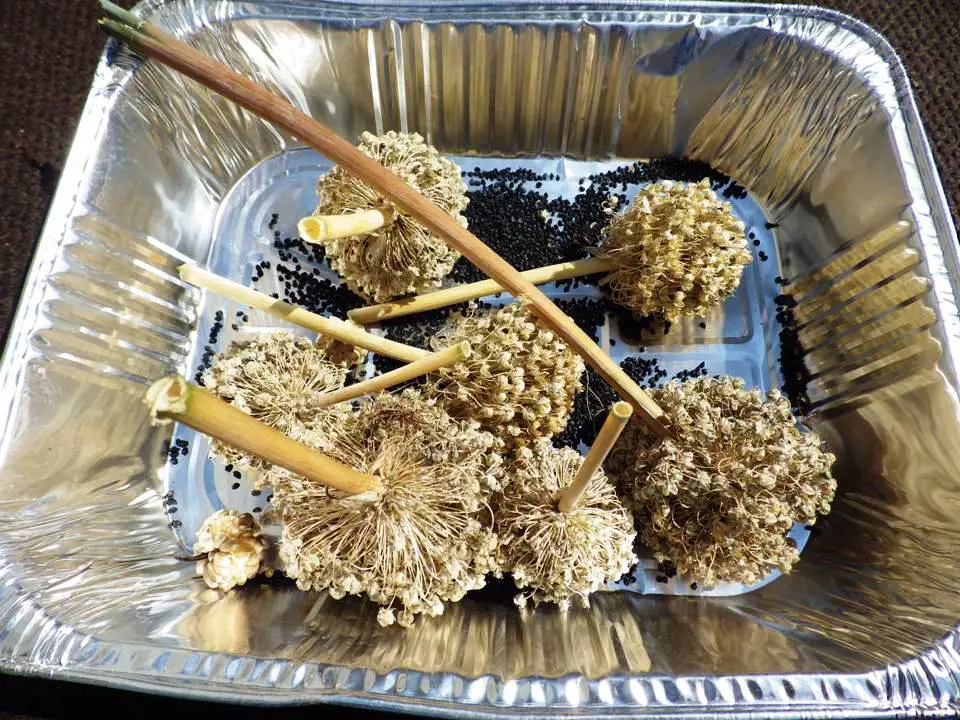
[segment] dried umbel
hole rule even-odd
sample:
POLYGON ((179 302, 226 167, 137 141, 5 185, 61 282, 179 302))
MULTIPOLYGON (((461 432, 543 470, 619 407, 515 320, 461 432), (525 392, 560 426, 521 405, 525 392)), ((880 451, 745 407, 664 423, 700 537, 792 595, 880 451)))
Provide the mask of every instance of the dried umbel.
POLYGON ((628 208, 612 219, 605 231, 605 240, 595 254, 616 266, 601 282, 608 285, 615 301, 643 315, 661 315, 670 320, 685 315, 701 315, 736 291, 740 282, 743 266, 752 261, 744 232, 744 224, 733 215, 730 204, 719 199, 706 179, 694 185, 665 181, 652 184, 642 189, 628 208))
MULTIPOLYGON (((349 370, 360 366, 366 361, 368 354, 367 350, 335 338, 330 338, 320 334, 316 340, 316 344, 325 354, 328 361, 336 365, 340 365, 349 370)), ((346 319, 343 324, 355 329, 363 329, 352 320, 346 319)))
MULTIPOLYGON (((425 228, 414 218, 399 210, 375 190, 338 166, 319 179, 317 190, 319 200, 315 215, 342 215, 370 209, 385 209, 392 218, 387 225, 364 234, 321 240, 332 267, 340 273, 350 288, 366 298, 379 301, 439 286, 442 279, 448 275, 459 256, 445 241, 425 228)), ((466 188, 457 165, 442 156, 417 133, 398 133, 392 131, 378 137, 366 131, 361 136, 358 149, 396 174, 465 227, 466 220, 462 213, 467 204, 466 188)))
POLYGON ((497 504, 495 526, 498 538, 497 561, 501 570, 511 573, 518 588, 528 590, 515 596, 516 605, 524 607, 530 598, 536 603, 552 602, 567 610, 572 600, 589 607, 589 596, 613 580, 619 579, 637 560, 632 550, 636 535, 631 514, 618 499, 614 487, 601 470, 595 473, 578 503, 568 513, 558 510, 558 494, 573 481, 584 459, 571 448, 554 448, 547 439, 542 439, 518 452, 514 477, 506 486, 497 504))
POLYGON ((486 574, 494 569, 496 538, 491 529, 488 502, 492 489, 500 486, 502 459, 491 451, 495 439, 472 423, 456 421, 414 390, 394 395, 381 395, 367 402, 332 436, 327 452, 342 463, 379 477, 383 487, 377 492, 348 498, 289 475, 274 479, 274 505, 279 508, 284 529, 280 554, 286 572, 302 590, 327 590, 335 597, 364 594, 383 606, 378 616, 381 624, 411 625, 416 614, 441 615, 444 602, 460 600, 468 591, 484 586, 486 574))
POLYGON ((262 573, 269 575, 273 572, 264 565, 269 545, 263 536, 259 525, 252 515, 232 510, 221 510, 205 519, 198 533, 194 549, 195 553, 207 555, 197 562, 196 569, 210 588, 227 591, 262 573))
POLYGON ((676 440, 656 440, 633 422, 604 464, 609 475, 616 480, 638 520, 641 540, 652 550, 659 561, 671 560, 679 572, 708 587, 721 582, 756 583, 776 568, 787 573, 800 557, 795 546, 785 535, 795 522, 809 524, 828 512, 837 486, 830 472, 835 456, 823 450, 818 435, 800 431, 786 399, 773 390, 765 401, 759 391, 745 389, 742 379, 726 377, 720 379, 702 378, 684 383, 672 382, 652 394, 664 411, 677 435, 676 440))
MULTIPOLYGON (((301 439, 305 432, 319 431, 326 432, 329 425, 339 423, 350 411, 349 406, 321 407, 318 402, 319 396, 343 386, 347 369, 330 361, 326 352, 307 339, 281 331, 250 340, 235 342, 218 355, 203 376, 204 385, 211 392, 257 419, 295 439, 301 439)), ((227 446, 217 440, 211 440, 211 453, 238 467, 264 468, 266 464, 262 460, 227 446)))
POLYGON ((538 437, 550 437, 564 430, 580 386, 585 363, 554 332, 541 328, 521 303, 515 303, 499 309, 452 316, 431 342, 435 350, 464 341, 471 342, 473 353, 470 358, 433 375, 424 391, 455 417, 476 419, 486 429, 494 433, 510 448, 523 445, 538 437))

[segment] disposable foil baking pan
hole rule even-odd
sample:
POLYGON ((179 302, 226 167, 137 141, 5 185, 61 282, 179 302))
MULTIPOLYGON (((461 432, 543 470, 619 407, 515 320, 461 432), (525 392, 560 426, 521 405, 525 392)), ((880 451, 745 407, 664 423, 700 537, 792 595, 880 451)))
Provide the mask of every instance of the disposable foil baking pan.
POLYGON ((367 130, 416 130, 460 162, 527 164, 568 180, 635 159, 682 155, 709 163, 751 192, 737 207, 772 261, 752 268, 738 297, 704 328, 683 328, 657 349, 663 361, 700 359, 762 387, 782 385, 783 328, 771 301, 776 273, 793 280, 793 350, 803 356, 811 422, 838 455, 839 494, 832 513, 808 542, 797 570, 751 592, 718 597, 661 597, 635 592, 600 593, 589 609, 565 614, 542 608, 523 614, 479 596, 405 631, 377 626, 373 605, 305 594, 279 583, 221 595, 205 590, 180 559, 200 518, 220 504, 250 508, 261 499, 230 497, 234 481, 205 461, 199 440, 175 467, 164 449, 170 435, 150 427, 141 399, 146 381, 173 370, 192 374, 210 331, 212 302, 177 280, 175 266, 190 259, 240 279, 269 248, 273 213, 287 221, 309 207, 322 160, 275 129, 165 70, 109 45, 100 64, 34 260, 0 369, 0 394, 5 406, 0 457, 0 661, 7 670, 186 696, 266 703, 337 702, 442 715, 855 716, 917 712, 950 715, 960 700, 960 471, 956 238, 903 68, 892 49, 871 29, 842 15, 814 8, 620 2, 400 3, 173 0, 142 3, 137 11, 267 84, 348 138, 367 130))

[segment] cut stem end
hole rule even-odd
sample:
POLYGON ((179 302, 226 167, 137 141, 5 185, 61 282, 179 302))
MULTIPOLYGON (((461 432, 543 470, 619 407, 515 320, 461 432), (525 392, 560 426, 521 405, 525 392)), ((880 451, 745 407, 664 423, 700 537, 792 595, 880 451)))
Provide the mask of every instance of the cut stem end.
POLYGON ((572 483, 558 495, 558 508, 560 512, 566 513, 574 509, 586 490, 590 482, 612 449, 633 413, 633 408, 627 402, 619 401, 614 403, 596 439, 584 460, 572 483))
POLYGON ((309 216, 301 219, 298 223, 298 233, 303 240, 314 244, 338 238, 371 233, 391 223, 395 216, 392 210, 384 209, 372 209, 349 214, 339 215, 309 216))
POLYGON ((378 478, 346 466, 266 425, 213 395, 189 383, 179 376, 167 376, 153 383, 146 393, 145 401, 155 422, 160 423, 179 422, 228 445, 316 482, 351 495, 378 491, 382 487, 378 478))

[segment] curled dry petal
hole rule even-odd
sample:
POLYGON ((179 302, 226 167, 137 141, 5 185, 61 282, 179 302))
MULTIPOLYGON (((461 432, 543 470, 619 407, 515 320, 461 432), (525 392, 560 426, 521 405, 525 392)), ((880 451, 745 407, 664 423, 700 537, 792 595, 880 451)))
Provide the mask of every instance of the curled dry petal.
POLYGON ((259 525, 252 515, 232 510, 221 510, 206 518, 199 531, 194 548, 195 553, 205 553, 206 557, 197 562, 197 571, 209 587, 225 591, 241 585, 258 574, 271 572, 265 565, 268 543, 263 536, 259 525))

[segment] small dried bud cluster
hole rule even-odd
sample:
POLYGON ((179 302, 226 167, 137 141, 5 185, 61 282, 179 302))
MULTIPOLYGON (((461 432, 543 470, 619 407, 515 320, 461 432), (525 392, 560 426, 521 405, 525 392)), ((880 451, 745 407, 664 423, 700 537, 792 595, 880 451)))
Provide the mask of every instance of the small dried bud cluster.
POLYGON ((196 569, 210 588, 228 591, 261 573, 269 575, 273 572, 264 565, 269 544, 262 534, 259 525, 252 515, 232 510, 221 510, 205 519, 198 533, 194 549, 196 554, 206 554, 206 558, 200 559, 197 563, 196 569))
MULTIPOLYGON (((326 428, 330 424, 339 422, 351 411, 348 405, 320 407, 317 399, 324 394, 343 387, 347 368, 330 362, 326 352, 307 339, 281 331, 254 339, 231 343, 229 347, 217 356, 203 377, 205 387, 240 410, 295 439, 300 439, 305 432, 326 428)), ((266 464, 260 459, 234 449, 214 439, 211 443, 211 453, 238 467, 264 468, 266 464)))
POLYGON ((795 522, 814 524, 817 514, 827 514, 837 486, 830 472, 835 456, 823 450, 818 435, 799 430, 787 400, 773 390, 765 402, 759 390, 746 390, 742 379, 727 377, 721 379, 703 378, 683 383, 672 382, 652 393, 655 401, 663 408, 678 438, 659 442, 634 422, 625 432, 604 465, 609 475, 616 480, 641 526, 641 538, 660 561, 671 560, 679 572, 708 587, 724 581, 754 584, 776 568, 787 573, 799 558, 797 549, 785 535, 795 522))
POLYGON ((588 597, 612 580, 619 579, 637 560, 632 550, 636 535, 631 514, 618 499, 614 487, 601 470, 595 474, 578 504, 565 514, 557 509, 558 493, 572 483, 584 459, 571 448, 554 449, 548 440, 543 439, 519 452, 513 481, 506 485, 496 511, 495 529, 499 538, 497 560, 501 569, 511 573, 518 589, 530 588, 530 592, 518 594, 514 601, 522 608, 531 597, 535 603, 554 602, 567 610, 573 598, 585 607, 589 605, 588 597))
POLYGON ((539 437, 550 437, 564 430, 580 386, 585 363, 554 332, 540 327, 520 302, 495 310, 452 316, 431 342, 435 350, 463 341, 471 342, 473 353, 469 359, 437 372, 428 383, 425 392, 456 418, 476 418, 484 428, 500 437, 507 448, 520 447, 539 437))
MULTIPOLYGON (((367 350, 335 338, 329 338, 321 334, 316 338, 316 346, 324 352, 327 358, 331 363, 345 367, 348 371, 361 365, 366 361, 368 354, 367 350)), ((347 326, 356 329, 363 329, 351 319, 347 319, 342 322, 347 326)))
POLYGON ((699 183, 688 184, 665 181, 652 184, 642 189, 624 213, 613 217, 605 232, 605 241, 595 254, 614 263, 616 267, 602 282, 609 285, 614 301, 644 315, 662 315, 671 321, 682 315, 701 315, 733 293, 739 285, 743 266, 753 261, 744 233, 744 224, 733 215, 730 204, 719 199, 706 179, 699 183))
POLYGON ((380 624, 409 626, 417 614, 440 615, 446 602, 458 602, 468 591, 484 586, 486 574, 493 570, 496 538, 492 530, 488 500, 493 489, 501 486, 502 458, 491 450, 495 439, 472 422, 456 421, 418 393, 410 390, 394 395, 380 395, 363 404, 331 437, 327 451, 335 459, 359 470, 377 475, 383 484, 379 492, 346 498, 290 474, 278 476, 274 483, 274 504, 280 511, 284 530, 280 555, 287 573, 302 590, 328 590, 333 597, 364 594, 383 606, 378 616, 380 624))
MULTIPOLYGON (((386 226, 368 234, 325 240, 324 247, 332 267, 340 273, 350 288, 368 299, 379 302, 410 293, 418 293, 440 285, 441 280, 448 275, 459 256, 445 241, 425 228, 414 218, 400 211, 374 189, 354 177, 338 166, 322 177, 317 188, 319 202, 314 214, 321 215, 348 214, 368 209, 390 209, 396 214, 394 220, 386 226)), ((398 133, 392 131, 380 136, 363 132, 358 149, 396 174, 465 227, 466 220, 462 213, 468 203, 466 188, 457 165, 442 156, 417 133, 398 133)))

